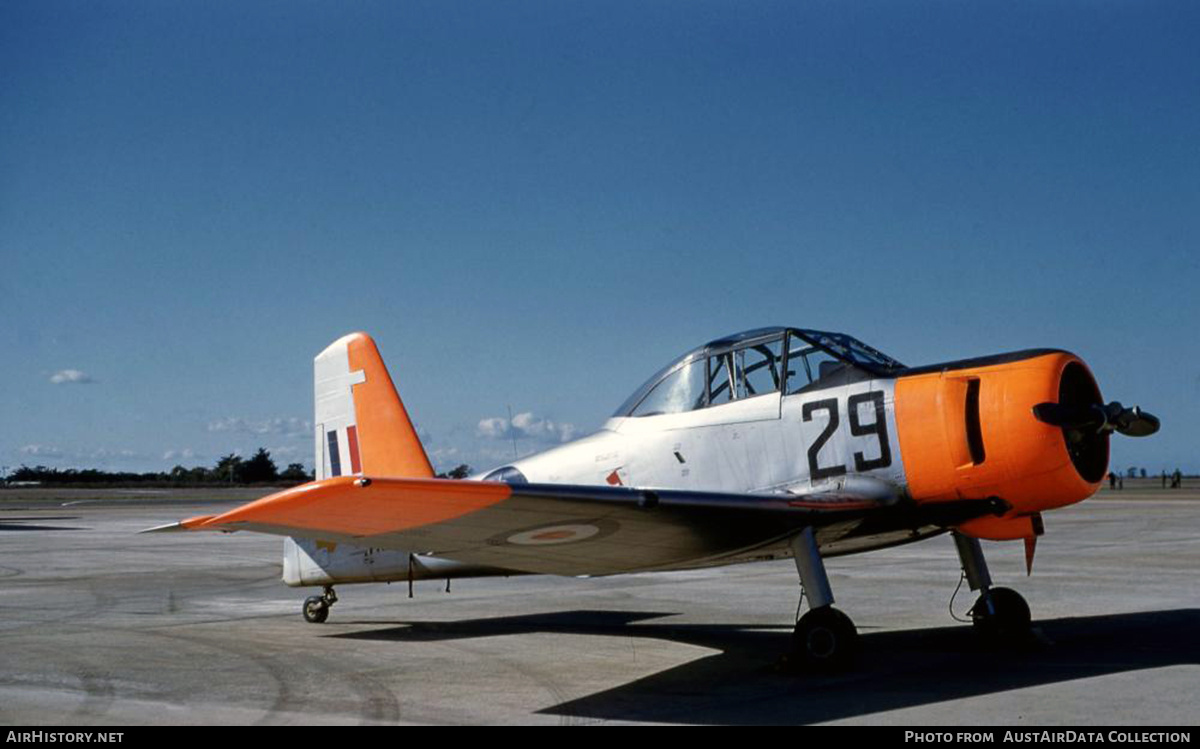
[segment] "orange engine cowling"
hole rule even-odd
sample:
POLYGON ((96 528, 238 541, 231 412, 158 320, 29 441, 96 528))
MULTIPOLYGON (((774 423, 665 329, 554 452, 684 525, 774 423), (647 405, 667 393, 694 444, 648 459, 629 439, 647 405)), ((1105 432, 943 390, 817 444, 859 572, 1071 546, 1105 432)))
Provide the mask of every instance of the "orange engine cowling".
POLYGON ((1082 501, 1096 491, 1107 472, 1109 445, 1107 432, 1084 436, 1037 420, 1032 409, 1046 402, 1083 406, 1102 403, 1098 386, 1084 362, 1070 352, 1040 349, 915 369, 897 378, 895 394, 897 428, 910 494, 918 503, 999 497, 1011 507, 1002 517, 986 517, 964 523, 959 529, 970 536, 999 540, 1025 538, 1041 533, 1039 512, 1082 501))

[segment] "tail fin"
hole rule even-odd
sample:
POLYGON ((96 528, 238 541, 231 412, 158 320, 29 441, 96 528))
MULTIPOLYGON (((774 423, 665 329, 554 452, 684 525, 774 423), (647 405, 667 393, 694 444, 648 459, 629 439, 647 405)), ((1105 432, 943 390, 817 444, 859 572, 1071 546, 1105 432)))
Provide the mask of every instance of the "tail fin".
POLYGON ((427 478, 435 474, 373 340, 365 333, 353 333, 334 342, 314 359, 315 433, 315 463, 317 479, 354 474, 377 476, 427 478))

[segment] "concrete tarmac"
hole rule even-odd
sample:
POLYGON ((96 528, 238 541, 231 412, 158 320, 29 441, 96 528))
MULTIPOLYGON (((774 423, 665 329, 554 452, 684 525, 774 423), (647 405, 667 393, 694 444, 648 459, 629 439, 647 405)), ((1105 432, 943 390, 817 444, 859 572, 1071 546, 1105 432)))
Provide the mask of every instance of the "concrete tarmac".
MULTIPOLYGON (((798 597, 797 575, 790 561, 695 571, 584 579, 525 577, 454 581, 418 583, 410 601, 405 584, 342 586, 327 624, 311 625, 301 619, 300 602, 312 589, 290 589, 279 582, 281 539, 253 534, 135 534, 141 529, 231 507, 260 491, 139 492, 0 490, 0 723, 39 726, 161 724, 527 723, 884 724, 1037 726, 1194 724, 1200 673, 1200 490, 1161 490, 1156 482, 1127 482, 1125 492, 1104 492, 1082 504, 1048 514, 1032 577, 1026 578, 1022 543, 984 543, 994 580, 1022 592, 1033 610, 1038 641, 1017 649, 989 650, 947 611, 961 573, 952 543, 946 536, 903 547, 828 561, 837 606, 853 618, 862 636, 862 657, 854 671, 836 676, 787 675, 774 667, 787 646, 798 597)), ((952 607, 962 617, 974 599, 964 588, 952 607)))

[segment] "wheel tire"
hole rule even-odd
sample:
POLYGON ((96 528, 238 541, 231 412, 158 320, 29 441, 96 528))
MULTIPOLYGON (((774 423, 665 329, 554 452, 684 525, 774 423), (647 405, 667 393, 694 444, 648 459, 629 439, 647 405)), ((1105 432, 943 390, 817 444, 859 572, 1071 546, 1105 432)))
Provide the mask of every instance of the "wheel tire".
POLYGON ((329 612, 329 607, 321 596, 311 596, 305 600, 302 609, 303 615, 306 621, 310 623, 322 623, 327 620, 329 612))
POLYGON ((1020 594, 1008 588, 994 588, 989 591, 994 612, 989 614, 982 595, 970 611, 976 631, 988 639, 997 642, 1015 642, 1028 637, 1031 631, 1031 614, 1028 604, 1020 594))
POLYGON ((833 671, 843 669, 853 662, 858 650, 858 636, 856 628, 850 618, 840 611, 830 606, 808 612, 797 623, 793 634, 792 655, 795 660, 812 670, 833 671))

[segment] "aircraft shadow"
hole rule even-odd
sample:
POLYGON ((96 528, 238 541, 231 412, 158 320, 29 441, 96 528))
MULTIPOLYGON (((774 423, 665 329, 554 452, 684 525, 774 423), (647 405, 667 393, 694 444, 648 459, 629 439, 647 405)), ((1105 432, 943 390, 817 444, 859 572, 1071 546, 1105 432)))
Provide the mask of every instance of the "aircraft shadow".
POLYGON ((634 611, 576 611, 451 622, 416 622, 380 630, 333 635, 342 638, 387 641, 429 641, 542 632, 641 637, 701 646, 720 652, 611 689, 551 706, 539 712, 585 721, 608 720, 721 724, 806 724, 1117 673, 1200 662, 1195 632, 1200 631, 1200 608, 1036 621, 1038 641, 1014 648, 987 648, 967 626, 861 634, 861 656, 854 670, 840 675, 788 674, 776 666, 790 639, 790 628, 748 628, 742 625, 641 623, 672 614, 634 611))
POLYGON ((79 516, 41 516, 23 517, 1 516, 0 521, 0 531, 51 531, 84 530, 79 527, 44 525, 39 523, 46 521, 77 520, 79 516))

